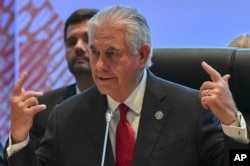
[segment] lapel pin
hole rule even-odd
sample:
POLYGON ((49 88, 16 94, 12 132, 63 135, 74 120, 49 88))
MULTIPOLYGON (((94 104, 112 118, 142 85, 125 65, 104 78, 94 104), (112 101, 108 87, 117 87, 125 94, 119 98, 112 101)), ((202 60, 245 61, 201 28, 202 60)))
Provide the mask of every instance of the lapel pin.
POLYGON ((162 111, 158 111, 155 113, 155 117, 157 120, 161 120, 162 119, 164 115, 162 111))

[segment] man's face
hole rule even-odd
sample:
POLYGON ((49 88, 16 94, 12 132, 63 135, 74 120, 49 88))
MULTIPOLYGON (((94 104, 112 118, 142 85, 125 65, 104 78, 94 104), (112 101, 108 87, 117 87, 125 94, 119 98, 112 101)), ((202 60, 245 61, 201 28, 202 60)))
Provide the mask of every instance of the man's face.
POLYGON ((65 46, 66 44, 66 56, 68 64, 68 67, 71 73, 74 75, 82 74, 91 72, 89 62, 89 58, 88 39, 88 33, 87 35, 88 28, 87 26, 88 20, 85 21, 80 23, 68 25, 70 26, 67 28, 66 41, 65 46))
POLYGON ((115 100, 119 102, 124 100, 127 98, 137 85, 141 78, 142 72, 145 65, 144 59, 142 63, 142 57, 140 53, 136 54, 132 53, 127 44, 125 38, 125 34, 122 27, 118 27, 116 28, 107 26, 103 26, 95 29, 95 30, 90 38, 89 44, 90 48, 90 63, 92 71, 92 75, 95 82, 99 90, 102 94, 106 94, 110 96, 115 100))

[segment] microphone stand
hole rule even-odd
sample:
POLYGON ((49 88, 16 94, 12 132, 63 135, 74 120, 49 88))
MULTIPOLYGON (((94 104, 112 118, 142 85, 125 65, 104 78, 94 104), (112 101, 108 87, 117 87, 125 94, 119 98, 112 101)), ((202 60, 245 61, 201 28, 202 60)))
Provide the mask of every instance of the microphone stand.
POLYGON ((104 141, 103 148, 102 157, 101 166, 104 166, 105 157, 106 151, 107 139, 109 130, 110 122, 112 118, 113 114, 111 110, 108 110, 105 115, 106 121, 106 127, 104 141))

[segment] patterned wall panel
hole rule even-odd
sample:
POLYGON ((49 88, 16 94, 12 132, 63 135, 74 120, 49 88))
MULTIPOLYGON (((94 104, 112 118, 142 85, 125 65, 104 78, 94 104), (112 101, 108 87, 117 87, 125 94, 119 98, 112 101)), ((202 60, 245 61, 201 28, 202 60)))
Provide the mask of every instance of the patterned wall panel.
POLYGON ((0 50, 1 54, 0 61, 0 87, 1 91, 0 98, 0 138, 3 143, 6 139, 9 132, 10 124, 10 115, 9 100, 13 86, 21 72, 28 71, 28 77, 25 83, 24 88, 28 90, 42 91, 46 91, 71 83, 73 80, 72 76, 69 74, 65 60, 65 55, 63 37, 63 28, 64 24, 62 20, 54 10, 49 0, 1 0, 1 19, 0 50))
POLYGON ((1 1, 0 16, 0 92, 1 90, 0 97, 0 138, 4 145, 4 142, 9 132, 10 120, 10 110, 9 101, 14 82, 15 63, 14 40, 14 13, 13 9, 14 1, 12 0, 11 1, 5 2, 1 1))

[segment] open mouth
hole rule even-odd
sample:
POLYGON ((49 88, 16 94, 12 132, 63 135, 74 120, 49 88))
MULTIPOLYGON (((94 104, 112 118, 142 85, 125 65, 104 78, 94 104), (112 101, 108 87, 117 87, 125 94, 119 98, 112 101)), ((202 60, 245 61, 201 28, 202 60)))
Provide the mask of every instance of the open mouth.
POLYGON ((97 78, 103 81, 106 81, 111 79, 112 78, 107 78, 99 77, 97 78))

